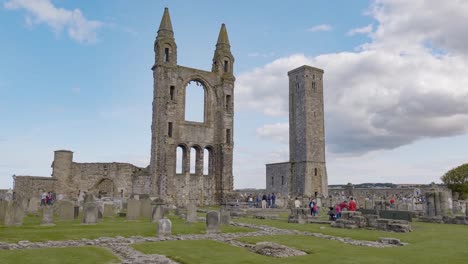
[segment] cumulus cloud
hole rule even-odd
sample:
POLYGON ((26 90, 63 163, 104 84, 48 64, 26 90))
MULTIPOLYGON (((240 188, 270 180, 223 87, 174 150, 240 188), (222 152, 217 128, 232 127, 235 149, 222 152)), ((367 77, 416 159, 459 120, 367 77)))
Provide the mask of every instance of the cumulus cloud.
POLYGON ((307 29, 308 32, 315 32, 326 31, 330 31, 334 28, 331 25, 327 24, 319 24, 321 25, 317 25, 307 29))
POLYGON ((371 33, 373 29, 373 25, 371 24, 368 25, 364 27, 356 28, 349 30, 347 34, 349 36, 353 36, 357 34, 366 34, 371 33))
MULTIPOLYGON (((468 2, 412 1, 398 1, 377 0, 371 6, 370 13, 377 22, 376 31, 371 33, 371 41, 362 45, 358 51, 325 54, 314 57, 297 54, 275 60, 267 65, 239 75, 236 90, 237 105, 242 109, 255 109, 269 116, 288 116, 288 86, 287 71, 305 64, 324 68, 326 135, 329 150, 336 153, 364 153, 375 150, 396 148, 429 137, 443 137, 464 134, 468 132, 468 63, 468 46, 462 44, 468 41, 468 27, 461 27, 468 18, 468 2), (445 21, 445 17, 451 17, 450 21, 445 21), (443 50, 442 54, 434 50, 443 50)), ((279 142, 289 135, 284 130, 282 136, 268 132, 276 125, 270 125, 256 130, 259 136, 268 137, 279 142)))
POLYGON ((285 123, 277 123, 275 124, 268 124, 263 126, 259 128, 257 128, 256 133, 259 137, 264 138, 273 139, 278 142, 280 143, 287 144, 288 142, 289 124, 285 123))
POLYGON ((62 8, 58 8, 49 0, 10 0, 4 3, 4 7, 9 10, 15 10, 24 9, 27 14, 25 18, 28 25, 42 24, 43 23, 48 25, 57 34, 61 33, 64 30, 66 30, 70 38, 81 43, 94 43, 97 39, 97 30, 103 26, 102 22, 94 20, 88 20, 79 9, 69 10, 62 8))

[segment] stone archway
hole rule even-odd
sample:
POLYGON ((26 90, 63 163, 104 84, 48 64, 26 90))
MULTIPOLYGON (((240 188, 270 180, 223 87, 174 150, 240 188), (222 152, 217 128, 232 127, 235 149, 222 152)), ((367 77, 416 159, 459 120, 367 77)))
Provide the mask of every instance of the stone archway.
POLYGON ((95 189, 99 197, 104 196, 109 197, 113 197, 114 195, 114 184, 112 180, 110 179, 104 179, 100 180, 94 189, 95 189))

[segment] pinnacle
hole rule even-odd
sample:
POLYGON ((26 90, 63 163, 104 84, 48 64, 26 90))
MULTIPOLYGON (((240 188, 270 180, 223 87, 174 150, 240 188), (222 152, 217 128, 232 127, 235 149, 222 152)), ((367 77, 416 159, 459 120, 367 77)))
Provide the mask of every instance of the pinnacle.
POLYGON ((228 36, 225 24, 223 23, 220 30, 217 42, 217 45, 221 44, 225 44, 230 45, 228 36))
POLYGON ((167 31, 173 33, 173 30, 171 21, 168 8, 166 7, 164 11, 163 17, 162 17, 160 25, 158 32, 159 35, 160 31, 167 31))

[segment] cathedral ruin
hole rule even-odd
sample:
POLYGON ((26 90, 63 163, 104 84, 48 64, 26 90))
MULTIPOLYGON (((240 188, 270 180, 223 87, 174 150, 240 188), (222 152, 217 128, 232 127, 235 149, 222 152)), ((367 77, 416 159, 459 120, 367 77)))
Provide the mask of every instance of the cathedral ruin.
POLYGON ((155 62, 152 68, 154 81, 153 113, 151 128, 151 156, 149 168, 142 168, 126 163, 78 163, 73 161, 73 152, 66 150, 56 150, 52 167, 52 177, 14 176, 14 193, 27 199, 39 195, 45 191, 51 191, 69 198, 75 198, 81 192, 89 192, 106 197, 130 197, 135 195, 160 198, 168 203, 179 205, 194 203, 201 205, 219 204, 233 189, 233 176, 232 169, 233 153, 234 77, 233 72, 234 58, 230 50, 230 44, 225 24, 221 26, 213 58, 211 72, 177 65, 177 48, 169 12, 166 7, 163 15, 154 45, 155 62), (187 121, 185 117, 185 108, 186 88, 193 81, 203 87, 204 95, 204 117, 202 122, 187 121), (181 149, 181 161, 177 160, 177 149, 181 149), (194 153, 195 157, 189 157, 194 153), (181 170, 177 171, 178 166, 181 170))

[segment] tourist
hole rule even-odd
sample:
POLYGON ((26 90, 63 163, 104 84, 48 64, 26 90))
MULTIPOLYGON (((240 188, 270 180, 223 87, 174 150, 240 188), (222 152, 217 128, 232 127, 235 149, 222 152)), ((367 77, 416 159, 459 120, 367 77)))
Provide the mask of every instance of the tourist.
POLYGON ((314 215, 313 208, 315 204, 314 200, 312 199, 314 198, 310 198, 309 206, 310 210, 310 214, 313 215, 314 215))
POLYGON ((392 196, 389 201, 390 205, 390 208, 395 208, 395 200, 392 196))
POLYGON ((296 197, 294 202, 295 208, 300 208, 301 207, 301 203, 299 199, 296 197))
POLYGON ((348 206, 349 210, 350 211, 356 211, 357 205, 353 198, 351 196, 350 201, 348 206))
POLYGON ((329 220, 331 221, 335 221, 336 219, 336 213, 333 207, 329 207, 329 212, 327 213, 329 216, 329 220))
POLYGON ((253 199, 252 194, 249 194, 248 198, 248 202, 249 208, 252 208, 253 206, 253 199))
POLYGON ((271 206, 271 196, 269 193, 267 196, 267 207, 270 208, 271 206))
POLYGON ((267 201, 267 195, 265 194, 263 194, 261 203, 262 205, 262 209, 266 209, 267 203, 266 199, 267 201))
POLYGON ((317 216, 318 214, 318 206, 316 201, 314 201, 314 204, 312 209, 313 213, 313 216, 317 216))
POLYGON ((45 206, 47 203, 47 193, 44 191, 41 196, 41 206, 45 206))
POLYGON ((272 208, 275 208, 276 206, 276 197, 274 193, 272 193, 271 198, 272 208))
POLYGON ((336 216, 336 220, 340 219, 341 217, 341 208, 339 204, 336 204, 335 207, 336 216))
POLYGON ((256 197, 255 201, 256 201, 255 207, 258 208, 260 208, 261 204, 260 196, 257 194, 256 197))
POLYGON ((339 204, 340 210, 340 212, 344 210, 347 210, 348 209, 348 205, 346 200, 343 201, 343 202, 339 204))

